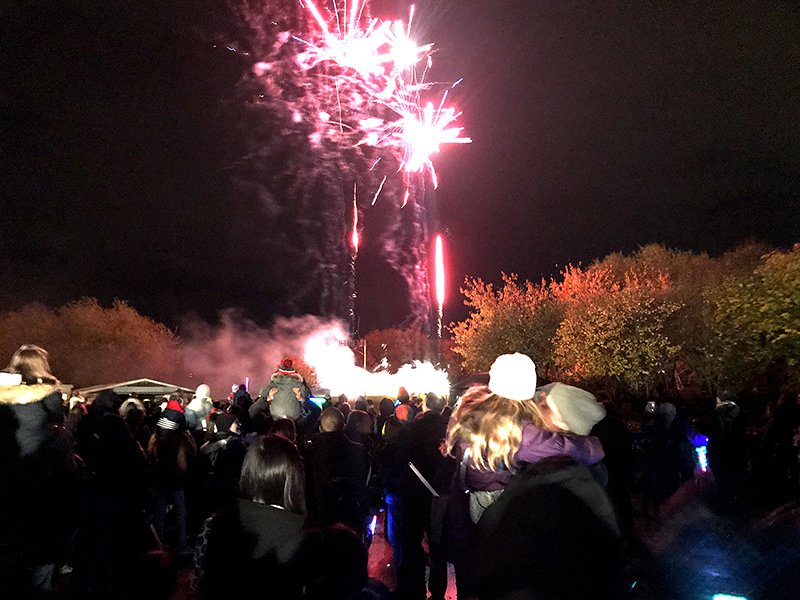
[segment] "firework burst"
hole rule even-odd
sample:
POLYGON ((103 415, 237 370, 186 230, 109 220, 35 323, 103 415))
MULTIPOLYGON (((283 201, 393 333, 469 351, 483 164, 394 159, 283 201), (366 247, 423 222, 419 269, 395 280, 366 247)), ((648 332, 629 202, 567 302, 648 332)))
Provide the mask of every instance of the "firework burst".
MULTIPOLYGON (((407 21, 374 19, 370 14, 369 0, 297 0, 306 25, 295 25, 271 36, 272 44, 252 70, 266 90, 264 98, 289 117, 291 132, 303 132, 319 160, 312 178, 318 182, 323 172, 332 191, 353 183, 367 188, 373 206, 393 172, 401 173, 402 190, 392 207, 406 207, 384 236, 383 250, 392 266, 407 280, 411 294, 411 306, 418 322, 423 322, 431 307, 427 254, 430 250, 427 214, 434 214, 435 195, 425 190, 439 185, 433 159, 444 145, 469 142, 456 122, 461 113, 448 103, 448 95, 441 85, 426 81, 433 59, 433 44, 417 44, 411 33, 415 10, 412 5, 407 21)), ((350 257, 350 313, 353 320, 354 284, 354 257, 359 245, 358 208, 354 192, 352 231, 348 226, 350 257)), ((350 212, 343 196, 325 210, 333 216, 350 212)), ((386 189, 397 189, 391 183, 386 189)), ((340 222, 337 216, 330 222, 340 222)))
MULTIPOLYGON (((397 159, 398 168, 407 174, 428 172, 435 187, 438 182, 431 158, 445 144, 470 142, 469 138, 461 137, 462 127, 452 126, 461 113, 446 105, 447 93, 443 93, 437 109, 431 100, 422 105, 421 96, 432 91, 433 85, 425 83, 425 76, 432 61, 432 44, 417 46, 410 34, 415 10, 412 4, 407 25, 401 20, 385 21, 367 17, 368 0, 354 0, 350 5, 334 3, 332 13, 327 19, 314 0, 307 0, 303 5, 316 29, 308 39, 295 38, 302 42, 303 50, 296 55, 297 64, 305 71, 318 70, 322 81, 317 98, 320 109, 312 118, 316 123, 313 141, 320 142, 323 136, 334 136, 340 143, 345 129, 360 136, 355 145, 364 145, 389 152, 397 159), (425 66, 418 74, 420 62, 425 66)), ((409 194, 406 176, 406 201, 409 194)))

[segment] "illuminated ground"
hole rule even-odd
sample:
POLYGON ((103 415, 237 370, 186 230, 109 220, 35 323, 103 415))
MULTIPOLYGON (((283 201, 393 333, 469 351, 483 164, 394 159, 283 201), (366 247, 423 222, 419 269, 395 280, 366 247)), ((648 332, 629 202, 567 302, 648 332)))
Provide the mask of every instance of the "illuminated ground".
MULTIPOLYGON (((713 479, 707 474, 700 473, 663 505, 660 520, 637 517, 637 531, 643 546, 634 561, 638 581, 631 598, 637 600, 713 600, 717 593, 752 600, 800 600, 800 501, 789 503, 771 511, 755 510, 751 506, 724 513, 717 508, 713 479)), ((392 590, 395 584, 391 548, 383 537, 380 524, 370 551, 369 575, 382 581, 392 590)), ((450 569, 447 600, 456 600, 455 580, 450 569)))
MULTIPOLYGON (((633 562, 638 581, 630 600, 713 600, 716 594, 753 600, 800 600, 800 498, 769 510, 747 506, 731 511, 720 511, 716 502, 713 479, 708 474, 698 474, 663 505, 660 520, 646 519, 637 514, 637 532, 642 544, 633 562)), ((379 518, 378 528, 369 553, 369 574, 393 589, 396 584, 391 549, 383 535, 383 524, 379 518)), ((182 568, 173 600, 185 600, 188 589, 188 570, 182 568)), ((56 579, 56 598, 68 597, 70 575, 56 579)), ((451 568, 446 600, 456 600, 455 579, 451 568)), ((715 600, 728 600, 720 596, 715 600)))

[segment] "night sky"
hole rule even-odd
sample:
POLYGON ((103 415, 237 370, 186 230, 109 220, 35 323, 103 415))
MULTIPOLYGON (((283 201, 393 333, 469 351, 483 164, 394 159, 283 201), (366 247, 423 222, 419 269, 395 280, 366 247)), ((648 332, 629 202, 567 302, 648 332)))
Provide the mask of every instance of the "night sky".
MULTIPOLYGON (((684 0, 653 2, 494 0, 427 0, 417 3, 417 42, 435 42, 433 80, 462 81, 450 98, 463 112, 460 123, 474 143, 446 148, 434 159, 441 182, 436 197, 441 223, 446 230, 451 283, 445 321, 464 318, 456 287, 468 275, 498 282, 502 271, 533 280, 554 275, 566 264, 587 263, 614 251, 630 252, 647 243, 718 254, 750 240, 787 248, 800 240, 800 9, 794 1, 684 0)), ((4 224, 0 230, 0 309, 14 309, 34 300, 56 306, 85 295, 129 300, 140 312, 174 326, 189 312, 212 321, 221 309, 236 307, 262 325, 278 314, 301 314, 314 304, 297 291, 307 273, 293 266, 303 248, 275 242, 274 230, 287 225, 271 206, 286 199, 242 192, 241 159, 252 151, 252 115, 245 109, 240 81, 258 57, 245 54, 250 45, 234 12, 217 1, 42 1, 13 2, 0 10, 0 205, 4 224)), ((381 233, 365 212, 365 247, 357 263, 361 332, 404 323, 403 281, 369 249, 381 233)), ((375 0, 375 17, 407 17, 407 3, 375 0)))

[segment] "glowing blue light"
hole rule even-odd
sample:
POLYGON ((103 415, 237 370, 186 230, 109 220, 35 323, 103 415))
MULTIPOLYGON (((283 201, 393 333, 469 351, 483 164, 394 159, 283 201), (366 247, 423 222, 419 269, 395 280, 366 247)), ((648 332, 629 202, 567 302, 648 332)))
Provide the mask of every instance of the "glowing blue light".
POLYGON ((369 527, 369 531, 370 535, 374 535, 376 529, 377 523, 377 515, 374 515, 370 523, 369 527))
POLYGON ((742 596, 736 596, 725 594, 715 594, 711 600, 747 600, 747 598, 742 596))

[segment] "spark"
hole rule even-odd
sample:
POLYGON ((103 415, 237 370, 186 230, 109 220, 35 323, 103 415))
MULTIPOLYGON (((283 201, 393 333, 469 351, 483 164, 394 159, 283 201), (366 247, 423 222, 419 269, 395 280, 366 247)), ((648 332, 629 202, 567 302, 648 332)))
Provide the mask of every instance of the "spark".
POLYGON ((371 205, 375 204, 380 193, 387 178, 387 176, 384 176, 373 198, 371 205))
MULTIPOLYGON (((448 127, 461 115, 451 107, 443 108, 440 103, 439 109, 435 109, 432 103, 428 102, 419 114, 407 113, 403 115, 400 136, 405 147, 403 167, 406 172, 421 172, 427 169, 430 173, 434 183, 434 187, 438 187, 438 182, 436 174, 431 158, 433 154, 438 153, 442 144, 457 143, 471 143, 471 138, 460 137, 463 127, 448 127)), ((446 99, 446 94, 442 101, 446 99)))

